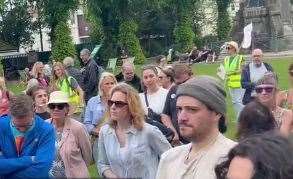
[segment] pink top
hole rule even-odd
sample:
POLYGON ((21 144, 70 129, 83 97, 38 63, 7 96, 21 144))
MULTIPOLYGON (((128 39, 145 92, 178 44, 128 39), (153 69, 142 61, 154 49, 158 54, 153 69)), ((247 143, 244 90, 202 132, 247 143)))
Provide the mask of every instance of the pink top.
POLYGON ((9 92, 7 91, 0 91, 0 116, 5 115, 9 113, 9 92))

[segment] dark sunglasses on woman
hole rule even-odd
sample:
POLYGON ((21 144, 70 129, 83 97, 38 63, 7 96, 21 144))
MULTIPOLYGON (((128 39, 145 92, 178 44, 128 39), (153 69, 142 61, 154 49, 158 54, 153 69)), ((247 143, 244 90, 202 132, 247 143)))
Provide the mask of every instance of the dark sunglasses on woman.
POLYGON ((115 105, 115 107, 120 108, 125 107, 123 106, 129 105, 125 102, 121 101, 116 101, 108 100, 108 106, 111 107, 114 103, 115 105))
POLYGON ((54 104, 52 103, 48 105, 48 108, 52 110, 53 110, 57 107, 58 110, 63 110, 65 107, 66 106, 68 105, 66 103, 54 104))
POLYGON ((272 93, 274 89, 274 87, 258 87, 256 88, 255 89, 256 93, 262 93, 264 91, 267 93, 272 93))

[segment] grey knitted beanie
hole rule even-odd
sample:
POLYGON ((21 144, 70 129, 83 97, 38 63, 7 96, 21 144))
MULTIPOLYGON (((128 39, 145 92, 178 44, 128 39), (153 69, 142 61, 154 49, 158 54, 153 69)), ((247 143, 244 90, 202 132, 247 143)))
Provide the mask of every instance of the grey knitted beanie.
POLYGON ((177 97, 184 95, 188 96, 193 97, 212 109, 213 110, 225 116, 226 114, 226 94, 225 90, 223 86, 217 79, 210 76, 198 76, 196 77, 191 79, 180 85, 179 86, 177 92, 177 97))

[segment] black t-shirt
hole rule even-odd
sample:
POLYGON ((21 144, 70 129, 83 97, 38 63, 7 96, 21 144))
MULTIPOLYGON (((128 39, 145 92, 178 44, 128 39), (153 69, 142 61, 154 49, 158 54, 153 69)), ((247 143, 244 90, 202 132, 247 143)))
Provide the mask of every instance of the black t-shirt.
POLYGON ((185 144, 190 142, 186 140, 180 135, 180 133, 178 123, 177 117, 176 104, 176 94, 178 86, 177 85, 172 87, 171 87, 167 95, 163 111, 162 113, 169 116, 171 119, 172 123, 176 130, 179 135, 179 138, 181 142, 185 144))
POLYGON ((40 113, 36 113, 36 115, 37 115, 43 119, 45 120, 51 118, 50 113, 46 111, 47 112, 40 113))
POLYGON ((115 76, 117 81, 119 82, 123 82, 128 84, 135 88, 139 93, 143 92, 143 91, 140 78, 135 74, 132 80, 130 81, 125 81, 122 73, 119 73, 119 74, 115 76))

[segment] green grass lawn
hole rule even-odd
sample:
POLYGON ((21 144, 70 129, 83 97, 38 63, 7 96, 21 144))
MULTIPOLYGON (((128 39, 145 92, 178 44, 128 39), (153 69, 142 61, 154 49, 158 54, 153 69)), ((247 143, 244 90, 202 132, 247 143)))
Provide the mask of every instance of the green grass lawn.
MULTIPOLYGON (((278 76, 279 80, 279 88, 282 89, 287 89, 289 85, 288 72, 288 70, 289 64, 293 62, 293 58, 283 58, 285 59, 281 59, 267 60, 268 64, 269 62, 273 67, 278 76)), ((231 102, 230 98, 228 95, 227 102, 227 107, 228 111, 227 114, 227 118, 228 130, 226 134, 229 138, 233 139, 235 138, 236 128, 236 121, 231 102)), ((219 65, 220 64, 216 63, 214 64, 194 64, 192 68, 195 75, 207 75, 216 76, 216 72, 219 65)), ((17 94, 24 90, 25 86, 23 84, 17 83, 10 83, 6 86, 12 91, 16 94, 17 94)), ((98 176, 95 165, 90 166, 90 172, 92 177, 98 177, 98 176)), ((140 74, 140 67, 137 67, 137 74, 140 74)))

